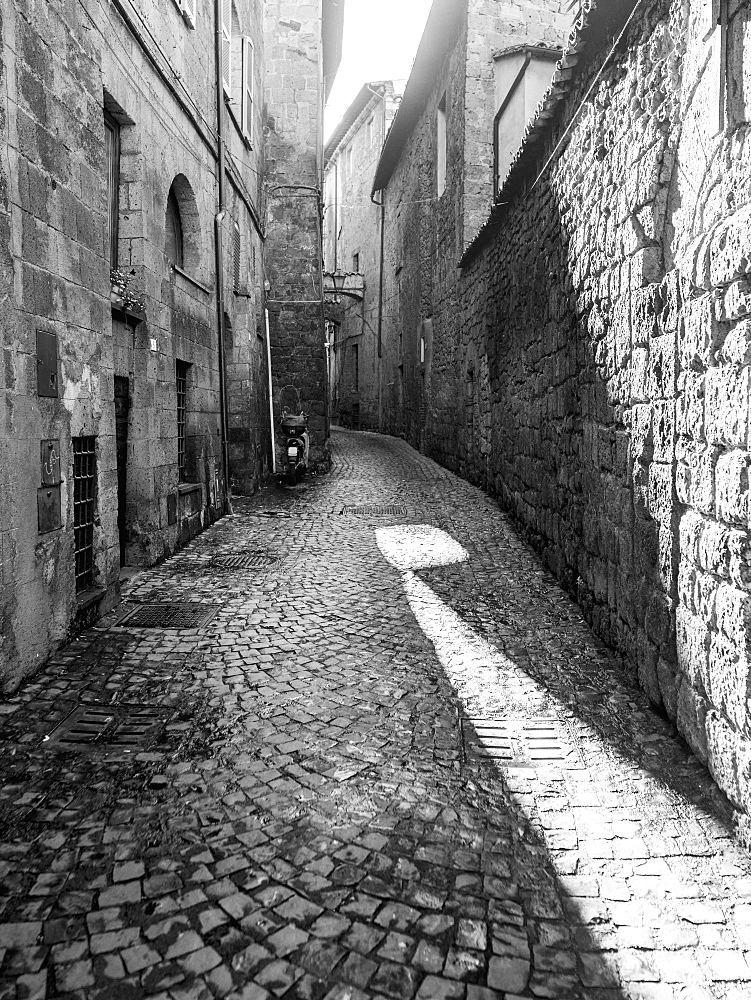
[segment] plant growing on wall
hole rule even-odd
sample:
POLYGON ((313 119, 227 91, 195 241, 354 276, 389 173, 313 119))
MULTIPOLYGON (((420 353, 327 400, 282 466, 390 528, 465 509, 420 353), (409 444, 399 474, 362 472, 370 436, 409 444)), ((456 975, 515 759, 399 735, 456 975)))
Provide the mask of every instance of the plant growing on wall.
POLYGON ((111 299, 114 304, 127 312, 142 313, 145 305, 144 297, 136 292, 132 287, 132 276, 118 268, 112 268, 111 273, 111 299))

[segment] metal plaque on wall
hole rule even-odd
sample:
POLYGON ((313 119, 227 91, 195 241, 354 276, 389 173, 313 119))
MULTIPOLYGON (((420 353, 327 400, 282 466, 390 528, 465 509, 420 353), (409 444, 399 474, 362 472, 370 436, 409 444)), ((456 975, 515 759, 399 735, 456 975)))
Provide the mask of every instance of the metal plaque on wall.
POLYGON ((45 486, 57 485, 62 482, 59 440, 49 440, 42 440, 40 448, 41 454, 41 483, 45 486))
POLYGON ((38 527, 39 533, 46 533, 61 528, 61 490, 59 485, 48 487, 43 487, 37 491, 38 505, 38 527))

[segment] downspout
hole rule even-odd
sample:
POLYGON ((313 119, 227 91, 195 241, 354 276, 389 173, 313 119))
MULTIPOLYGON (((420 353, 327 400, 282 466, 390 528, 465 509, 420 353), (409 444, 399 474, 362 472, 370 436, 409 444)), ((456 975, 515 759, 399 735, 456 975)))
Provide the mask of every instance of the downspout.
MULTIPOLYGON (((380 190, 381 200, 376 202, 375 192, 371 192, 371 201, 380 208, 379 287, 378 304, 377 340, 378 374, 378 421, 379 431, 383 430, 382 379, 382 326, 383 304, 384 262, 385 199, 383 190, 380 190)), ((382 135, 381 152, 385 144, 386 132, 386 97, 383 91, 376 91, 367 84, 369 90, 376 96, 380 98, 382 105, 382 135)))
POLYGON ((382 328, 383 306, 384 262, 385 202, 383 198, 384 192, 380 190, 382 201, 376 201, 373 192, 370 200, 381 209, 379 214, 380 222, 379 273, 377 337, 378 379, 378 409, 379 433, 383 430, 382 380, 382 328))
POLYGON ((224 262, 222 232, 222 225, 226 215, 225 198, 224 98, 223 88, 221 0, 215 0, 214 6, 215 16, 216 110, 217 121, 218 173, 218 209, 214 221, 218 342, 221 445, 223 470, 223 496, 225 513, 232 513, 230 486, 230 466, 229 462, 225 343, 224 330, 224 262))
POLYGON ((267 360, 268 386, 270 426, 272 469, 272 474, 276 474, 276 449, 274 419, 273 394, 271 359, 270 328, 268 307, 264 310, 265 318, 266 348, 267 360))
POLYGON ((333 271, 336 272, 338 267, 338 245, 339 223, 339 156, 337 154, 334 164, 334 231, 333 250, 334 254, 333 267, 333 271))

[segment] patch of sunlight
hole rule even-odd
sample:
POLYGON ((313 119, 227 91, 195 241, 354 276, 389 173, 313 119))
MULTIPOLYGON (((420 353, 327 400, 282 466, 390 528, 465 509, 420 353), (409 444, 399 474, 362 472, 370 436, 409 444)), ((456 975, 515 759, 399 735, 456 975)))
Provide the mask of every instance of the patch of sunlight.
MULTIPOLYGON (((500 671, 517 670, 512 662, 468 625, 421 580, 415 574, 415 570, 468 561, 468 553, 456 540, 440 529, 427 525, 403 525, 376 529, 376 541, 385 558, 396 568, 402 571, 402 580, 410 607, 421 629, 432 644, 458 695, 465 703, 471 699, 474 712, 481 711, 483 703, 497 691, 500 671)), ((516 697, 531 703, 538 702, 545 694, 544 689, 520 671, 515 678, 516 697)))
POLYGON ((421 569, 452 564, 467 561, 469 557, 467 552, 458 542, 445 532, 433 526, 412 524, 386 527, 375 530, 378 545, 385 558, 396 568, 403 571, 421 569))

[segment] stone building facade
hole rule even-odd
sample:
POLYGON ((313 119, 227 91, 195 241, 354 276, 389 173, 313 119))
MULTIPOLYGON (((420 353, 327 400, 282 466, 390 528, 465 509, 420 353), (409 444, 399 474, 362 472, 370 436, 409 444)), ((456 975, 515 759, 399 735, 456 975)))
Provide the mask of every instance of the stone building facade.
POLYGON ((291 4, 286 0, 265 0, 265 27, 269 41, 265 79, 266 118, 265 123, 267 226, 265 252, 268 318, 272 356, 271 370, 274 417, 278 427, 283 409, 308 414, 311 468, 326 470, 330 464, 327 366, 326 357, 323 262, 322 258, 323 110, 340 59, 344 3, 338 0, 291 4))
MULTIPOLYGON (((25 0, 0 6, 0 72, 8 101, 0 116, 0 294, 3 328, 0 422, 0 686, 11 690, 72 631, 118 600, 121 565, 150 565, 173 551, 226 511, 230 491, 252 492, 270 467, 264 274, 291 268, 280 240, 270 241, 265 177, 269 123, 289 115, 288 98, 267 85, 266 59, 279 59, 275 44, 290 45, 288 76, 313 93, 313 110, 304 127, 306 151, 321 133, 322 11, 317 7, 317 57, 311 62, 275 23, 276 5, 212 0, 97 0, 72 4, 57 0, 25 0)), ((297 158, 298 135, 274 154, 277 173, 297 158)), ((320 225, 308 218, 311 243, 318 241, 320 270, 320 225)), ((341 32, 334 30, 328 47, 336 51, 341 32)))
MULTIPOLYGON (((409 374, 400 420, 409 440, 420 443, 419 408, 429 410, 424 450, 497 494, 523 525, 548 565, 578 599, 598 634, 620 651, 653 702, 665 711, 738 809, 746 837, 751 803, 749 465, 749 363, 751 356, 749 281, 751 118, 748 77, 751 10, 747 2, 705 3, 700 0, 613 0, 606 4, 582 3, 549 92, 504 180, 494 209, 477 234, 462 224, 457 203, 442 226, 450 250, 435 261, 433 288, 440 268, 452 298, 441 303, 435 293, 420 305, 401 299, 402 326, 414 330, 432 309, 433 361, 423 399, 409 374)), ((415 234, 404 236, 397 203, 416 187, 432 156, 416 152, 429 133, 437 93, 457 84, 448 54, 432 99, 387 181, 387 241, 399 258, 428 273, 427 254, 415 234)), ((390 355, 396 364, 398 331, 390 329, 390 355)), ((461 178, 461 148, 449 153, 461 178)))
MULTIPOLYGON (((435 0, 399 110, 389 133, 374 179, 374 188, 384 205, 385 230, 383 287, 380 320, 383 344, 380 381, 381 425, 389 433, 401 434, 446 462, 445 449, 436 446, 436 418, 442 407, 452 408, 456 388, 450 376, 457 361, 461 303, 457 260, 487 217, 493 198, 493 133, 500 73, 494 56, 523 45, 556 51, 571 24, 566 0, 524 0, 501 6, 491 0, 435 0)), ((456 448, 460 471, 466 472, 473 459, 456 448)), ((449 432, 455 437, 462 432, 456 425, 449 432)), ((549 63, 548 80, 555 65, 549 63)))
POLYGON ((404 81, 374 81, 363 86, 329 139, 324 151, 324 265, 327 279, 326 316, 328 325, 330 410, 332 419, 346 426, 372 430, 379 430, 379 399, 378 395, 380 358, 378 321, 383 261, 381 238, 382 207, 371 199, 372 182, 386 135, 396 113, 404 86, 404 81))

